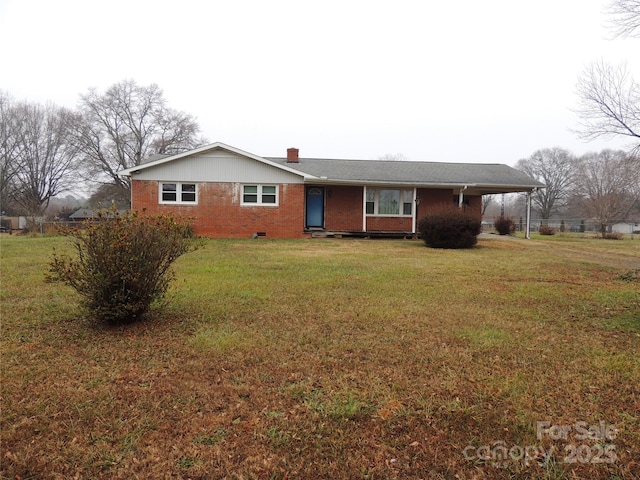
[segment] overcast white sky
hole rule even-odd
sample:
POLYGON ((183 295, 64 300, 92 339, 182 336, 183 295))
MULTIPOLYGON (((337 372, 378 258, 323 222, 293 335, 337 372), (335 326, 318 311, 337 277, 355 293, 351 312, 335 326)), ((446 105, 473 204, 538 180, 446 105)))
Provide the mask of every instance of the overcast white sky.
POLYGON ((582 142, 575 135, 576 78, 588 63, 601 59, 616 64, 624 60, 637 80, 640 76, 640 41, 631 39, 607 40, 605 0, 462 0, 452 1, 384 0, 324 0, 320 1, 246 0, 173 1, 159 0, 0 0, 0 87, 15 98, 74 107, 90 86, 103 90, 116 82, 133 78, 139 85, 159 84, 170 107, 195 115, 205 137, 263 156, 285 156, 287 147, 299 147, 301 157, 359 158, 370 159, 389 153, 400 153, 412 160, 505 163, 511 165, 541 148, 560 146, 578 154, 623 145, 614 141, 582 142))

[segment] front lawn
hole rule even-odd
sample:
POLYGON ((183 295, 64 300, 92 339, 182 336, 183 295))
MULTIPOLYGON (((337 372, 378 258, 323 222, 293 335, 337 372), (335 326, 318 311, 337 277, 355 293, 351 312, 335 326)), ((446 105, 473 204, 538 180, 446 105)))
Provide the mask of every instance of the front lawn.
POLYGON ((0 241, 1 271, 1 478, 29 478, 354 479, 459 479, 546 478, 636 479, 640 477, 640 289, 640 242, 557 238, 523 239, 484 238, 471 250, 435 250, 410 240, 252 240, 206 241, 203 249, 179 258, 169 306, 142 323, 118 328, 101 327, 81 315, 73 290, 44 280, 52 248, 69 248, 64 239, 1 236, 0 241))

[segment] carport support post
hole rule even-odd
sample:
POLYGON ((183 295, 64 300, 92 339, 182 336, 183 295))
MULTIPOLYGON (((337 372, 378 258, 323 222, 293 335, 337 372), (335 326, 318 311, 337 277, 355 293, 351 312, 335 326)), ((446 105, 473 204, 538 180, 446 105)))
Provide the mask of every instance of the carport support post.
POLYGON ((468 187, 466 184, 465 186, 461 188, 459 195, 459 201, 458 206, 461 210, 462 209, 464 201, 464 192, 468 187))
POLYGON ((362 199, 363 204, 362 225, 362 231, 366 233, 367 227, 367 215, 366 211, 367 191, 367 187, 366 184, 363 188, 363 201, 362 199))
POLYGON ((527 203, 526 212, 526 228, 525 237, 526 239, 530 239, 530 225, 531 209, 531 205, 532 191, 527 192, 527 200, 526 205, 527 203))

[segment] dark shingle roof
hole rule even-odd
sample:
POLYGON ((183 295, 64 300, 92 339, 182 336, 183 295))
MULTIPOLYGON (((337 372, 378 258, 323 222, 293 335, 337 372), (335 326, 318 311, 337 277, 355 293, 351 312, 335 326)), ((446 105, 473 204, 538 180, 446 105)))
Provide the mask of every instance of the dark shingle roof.
POLYGON ((544 185, 516 169, 503 164, 451 163, 377 160, 360 160, 301 158, 295 163, 288 163, 285 157, 260 157, 222 143, 217 142, 212 144, 202 146, 190 151, 170 156, 158 155, 138 166, 118 172, 123 176, 130 176, 142 170, 190 156, 217 149, 223 149, 248 158, 282 168, 305 177, 305 183, 395 186, 434 188, 461 188, 471 194, 486 194, 531 191, 544 185))
POLYGON ((330 182, 353 182, 366 183, 419 185, 430 186, 465 185, 490 188, 492 186, 523 188, 527 189, 545 186, 524 173, 506 165, 498 164, 450 163, 376 160, 349 160, 300 158, 298 163, 287 163, 286 158, 266 158, 269 160, 330 182))

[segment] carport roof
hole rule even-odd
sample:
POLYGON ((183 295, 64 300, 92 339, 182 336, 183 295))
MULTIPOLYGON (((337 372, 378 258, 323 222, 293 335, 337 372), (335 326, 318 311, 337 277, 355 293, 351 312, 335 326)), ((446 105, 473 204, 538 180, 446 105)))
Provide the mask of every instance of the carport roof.
POLYGON ((531 190, 544 187, 544 185, 518 170, 503 164, 446 163, 434 162, 375 160, 344 160, 334 159, 300 158, 298 162, 287 162, 286 158, 265 157, 270 161, 304 173, 308 183, 411 186, 441 188, 468 187, 470 193, 505 193, 531 190))

